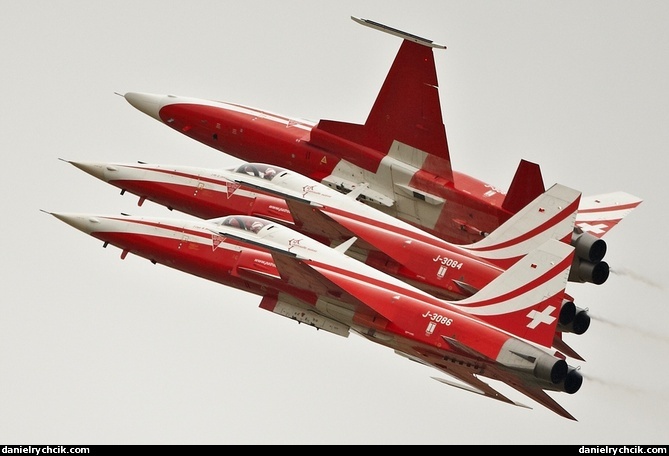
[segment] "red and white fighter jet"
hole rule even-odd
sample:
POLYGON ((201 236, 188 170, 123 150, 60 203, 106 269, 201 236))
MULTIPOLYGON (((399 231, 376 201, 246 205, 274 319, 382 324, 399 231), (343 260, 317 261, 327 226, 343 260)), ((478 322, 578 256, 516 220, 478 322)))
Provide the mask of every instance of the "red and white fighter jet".
POLYGON ((438 380, 503 402, 527 407, 496 391, 479 377, 502 381, 561 416, 575 420, 547 391, 574 393, 580 389, 583 379, 578 369, 568 365, 563 354, 551 348, 574 251, 571 245, 552 239, 521 259, 473 296, 459 301, 445 301, 344 254, 356 238, 332 248, 278 223, 250 216, 231 216, 216 220, 180 220, 159 218, 62 213, 50 214, 91 236, 121 249, 121 258, 133 253, 157 263, 262 296, 260 307, 342 336, 352 331, 376 343, 389 347, 405 357, 432 367, 460 381, 438 380))
MULTIPOLYGON (((355 191, 360 200, 452 243, 467 244, 480 241, 545 190, 540 168, 537 164, 522 160, 507 192, 453 169, 441 110, 433 49, 446 47, 434 42, 369 20, 351 17, 356 22, 402 38, 401 46, 364 124, 327 120, 311 122, 237 104, 168 95, 130 92, 122 95, 131 105, 175 130, 211 147, 245 161, 268 163, 297 172, 345 193, 355 191)), ((617 216, 636 207, 642 200, 636 197, 629 199, 607 218, 600 214, 600 199, 596 196, 582 198, 574 235, 599 238, 620 220, 617 216), (599 219, 596 225, 590 217, 599 219)))
MULTIPOLYGON (((139 196, 139 206, 147 199, 170 208, 203 218, 210 218, 234 214, 254 215, 280 222, 328 245, 337 245, 355 236, 359 240, 346 251, 351 256, 443 299, 456 300, 471 296, 521 257, 550 238, 572 243, 577 248, 569 278, 573 282, 603 283, 608 276, 608 264, 601 260, 606 251, 606 243, 601 239, 590 245, 589 238, 572 236, 574 213, 580 198, 579 192, 557 184, 542 194, 483 240, 466 246, 454 245, 356 200, 355 193, 343 194, 298 173, 269 165, 256 163, 245 163, 235 168, 221 169, 144 164, 92 163, 69 161, 76 167, 110 184, 139 196)), ((584 359, 563 340, 563 333, 583 334, 589 329, 590 319, 587 310, 576 306, 572 297, 568 296, 561 306, 560 320, 554 346, 573 358, 584 359)), ((611 199, 617 202, 601 213, 610 218, 610 211, 619 211, 624 202, 635 197, 622 193, 599 197, 601 201, 611 199)))

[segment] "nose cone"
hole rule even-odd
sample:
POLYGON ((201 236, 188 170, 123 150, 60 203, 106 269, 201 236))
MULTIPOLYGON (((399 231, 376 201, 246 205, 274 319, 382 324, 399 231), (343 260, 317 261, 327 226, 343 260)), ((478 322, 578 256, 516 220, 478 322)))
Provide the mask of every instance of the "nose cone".
POLYGON ((113 179, 113 175, 119 170, 116 166, 109 164, 89 162, 81 162, 69 161, 69 163, 81 170, 103 181, 108 182, 113 179))
POLYGON ((160 117, 159 112, 162 106, 162 101, 165 99, 166 95, 143 93, 129 92, 124 95, 124 97, 132 106, 157 120, 162 121, 160 117))
POLYGON ((100 229, 100 219, 94 216, 85 214, 65 213, 49 213, 53 216, 71 226, 87 234, 90 234, 100 229))

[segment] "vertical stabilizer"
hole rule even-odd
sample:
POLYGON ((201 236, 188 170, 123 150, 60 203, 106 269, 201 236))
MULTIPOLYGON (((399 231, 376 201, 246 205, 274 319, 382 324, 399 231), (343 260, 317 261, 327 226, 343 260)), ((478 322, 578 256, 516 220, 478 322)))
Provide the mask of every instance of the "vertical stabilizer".
POLYGON ((552 238, 536 250, 531 252, 471 297, 452 303, 462 309, 501 329, 532 342, 548 347, 552 346, 559 318, 559 314, 574 253, 574 247, 552 238))
POLYGON ((580 191, 559 184, 555 184, 547 190, 543 192, 486 237, 475 243, 462 247, 474 254, 503 268, 507 268, 517 260, 542 244, 549 239, 555 239, 567 243, 571 242, 572 235, 581 195, 580 191))
POLYGON ((391 148, 400 149, 416 149, 423 152, 421 163, 410 163, 416 166, 450 181, 453 179, 445 129, 442 117, 435 64, 432 47, 442 47, 429 41, 373 22, 375 29, 387 31, 391 34, 404 37, 403 41, 387 76, 364 125, 328 120, 322 120, 312 129, 310 142, 317 146, 326 146, 332 143, 332 136, 344 139, 349 142, 363 146, 385 155, 391 152, 391 148))
POLYGON ((521 160, 504 200, 502 206, 502 208, 513 214, 515 214, 546 190, 539 165, 525 160, 521 160))

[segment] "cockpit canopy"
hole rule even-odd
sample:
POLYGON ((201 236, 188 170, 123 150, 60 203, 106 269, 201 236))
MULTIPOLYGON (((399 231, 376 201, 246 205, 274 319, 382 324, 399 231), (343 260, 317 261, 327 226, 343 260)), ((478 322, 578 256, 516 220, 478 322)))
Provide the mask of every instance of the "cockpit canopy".
POLYGON ((249 176, 262 177, 263 179, 272 180, 276 176, 286 171, 285 169, 270 165, 259 163, 246 163, 241 165, 234 170, 235 173, 244 174, 249 176))
POLYGON ((258 217, 239 215, 234 215, 221 218, 215 221, 218 224, 224 226, 241 229, 242 230, 257 233, 267 225, 273 223, 269 221, 258 217))

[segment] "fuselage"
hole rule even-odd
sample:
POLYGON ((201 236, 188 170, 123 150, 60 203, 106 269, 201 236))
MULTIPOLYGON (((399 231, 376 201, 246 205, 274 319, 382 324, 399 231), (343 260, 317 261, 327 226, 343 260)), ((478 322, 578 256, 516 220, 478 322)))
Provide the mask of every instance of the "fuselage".
POLYGON ((235 169, 216 170, 192 167, 142 164, 127 165, 72 162, 75 166, 119 188, 140 196, 140 203, 147 199, 173 209, 206 219, 236 214, 257 216, 282 223, 330 246, 335 246, 355 236, 360 239, 347 251, 350 256, 444 299, 460 299, 471 295, 500 274, 502 269, 459 246, 452 244, 306 177, 280 168, 273 170, 276 174, 271 181, 263 177, 266 165, 258 164, 244 164, 235 169), (301 198, 318 205, 313 210, 314 216, 306 220, 294 220, 287 202, 290 197, 301 198), (281 190, 283 197, 261 190, 260 184, 281 190), (253 167, 257 175, 244 169, 253 167))
MULTIPOLYGON (((113 216, 54 213, 56 217, 91 236, 121 249, 123 258, 130 253, 187 273, 257 295, 291 303, 307 310, 311 308, 340 324, 345 325, 376 342, 395 349, 417 348, 452 351, 453 360, 468 360, 474 353, 481 373, 485 372, 486 362, 480 360, 481 355, 492 361, 508 357, 508 347, 512 339, 514 350, 523 350, 551 366, 564 361, 485 322, 447 301, 442 300, 345 255, 285 226, 259 218, 246 216, 231 216, 209 221, 195 221, 149 217, 113 216), (445 338, 472 348, 473 353, 451 348, 445 338), (284 258, 280 267, 276 262, 278 258, 284 258)), ((519 363, 522 358, 515 361, 515 368, 535 377, 534 361, 519 363)), ((552 385, 562 382, 564 377, 552 385)))
MULTIPOLYGON (((443 126, 420 117, 420 108, 413 106, 415 125, 401 121, 401 101, 385 114, 383 100, 389 92, 382 90, 365 125, 323 120, 315 123, 235 104, 181 97, 141 93, 126 93, 125 97, 133 106, 181 133, 209 146, 245 161, 268 163, 293 171, 342 193, 356 192, 360 201, 452 244, 466 245, 480 242, 545 191, 542 177, 537 165, 522 161, 512 182, 508 195, 493 186, 451 169, 443 126), (401 136, 406 143, 393 139, 401 136)), ((569 280, 602 284, 608 279, 609 265, 602 260, 607 244, 600 238, 642 201, 638 198, 620 191, 610 194, 598 195, 581 200, 572 233, 572 244, 577 245, 578 262, 573 269, 569 280)), ((432 115, 440 118, 434 105, 432 115)))
POLYGON ((124 96, 134 106, 182 134, 225 153, 245 161, 270 163, 296 172, 343 192, 351 191, 362 182, 369 184, 369 191, 363 194, 361 200, 374 204, 379 209, 453 243, 466 244, 479 241, 513 214, 502 208, 504 193, 497 188, 461 173, 453 172, 453 182, 407 163, 394 156, 392 150, 384 153, 319 131, 318 143, 311 138, 317 123, 284 116, 234 104, 171 96, 129 93, 124 96))
MULTIPOLYGON (((359 239, 347 251, 348 255, 442 299, 458 300, 472 295, 502 273, 502 269, 464 247, 451 244, 413 226, 357 201, 353 195, 344 195, 306 177, 277 167, 272 168, 275 177, 267 180, 266 169, 268 165, 247 163, 231 169, 213 169, 168 165, 70 162, 76 167, 110 184, 139 196, 140 206, 147 199, 188 214, 207 219, 235 214, 252 215, 279 222, 330 246, 336 246, 355 236, 359 239), (316 205, 307 210, 308 219, 294 221, 287 201, 291 199, 302 199, 316 205), (281 189, 281 197, 269 192, 270 188, 281 189)), ((589 318, 586 310, 576 307, 570 295, 565 295, 558 331, 583 334, 589 326, 589 318)), ((567 347, 560 347, 578 359, 577 354, 567 347)))

